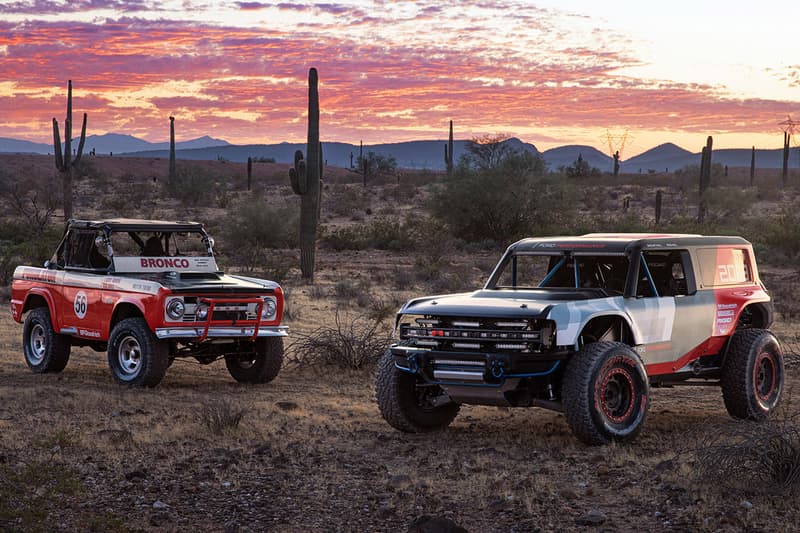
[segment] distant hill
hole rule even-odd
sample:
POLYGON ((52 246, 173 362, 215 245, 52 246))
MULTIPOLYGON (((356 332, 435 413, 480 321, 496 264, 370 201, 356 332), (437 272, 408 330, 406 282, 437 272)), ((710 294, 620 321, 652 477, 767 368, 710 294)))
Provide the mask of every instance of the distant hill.
MULTIPOLYGON (((671 143, 665 143, 622 162, 621 171, 627 173, 645 173, 649 171, 664 172, 673 172, 688 166, 700 166, 701 153, 693 153, 671 143)), ((719 149, 712 152, 712 162, 731 167, 750 167, 752 149, 719 149)), ((756 149, 756 168, 782 168, 782 148, 769 150, 761 149, 756 149)), ((789 168, 797 168, 799 161, 798 157, 800 150, 793 148, 790 152, 789 168)))
MULTIPOLYGON (((176 158, 191 160, 212 160, 221 159, 243 163, 248 157, 273 159, 280 163, 290 163, 296 150, 306 151, 305 143, 233 145, 224 140, 204 136, 199 138, 176 143, 176 158)), ((389 157, 394 157, 400 168, 441 170, 445 169, 444 154, 445 140, 424 140, 398 143, 367 145, 363 147, 365 156, 370 152, 389 157)), ((621 171, 626 173, 673 172, 690 165, 700 165, 700 155, 671 143, 665 143, 621 162, 621 171)), ((169 142, 152 143, 129 135, 109 133, 88 136, 84 147, 86 154, 94 149, 98 155, 117 155, 168 158, 169 142)), ((572 164, 580 155, 592 166, 606 172, 613 172, 613 159, 593 147, 582 145, 569 145, 550 149, 541 153, 550 171, 557 171, 560 167, 572 164)), ((359 152, 359 145, 335 142, 323 142, 323 156, 329 165, 347 168, 356 164, 359 152)), ((20 153, 53 154, 52 145, 9 138, 0 138, 0 153, 20 153)), ((733 167, 750 167, 751 149, 720 149, 713 152, 712 162, 733 167)), ((756 168, 782 168, 782 149, 756 150, 756 168)), ((540 153, 534 145, 511 137, 504 142, 514 149, 540 153)), ((454 142, 454 160, 459 161, 471 141, 459 140, 454 142)), ((800 149, 793 148, 790 157, 790 168, 797 168, 800 163, 800 149)), ((73 139, 73 147, 77 147, 77 139, 73 139)))
MULTIPOLYGON (((136 152, 148 150, 169 150, 169 142, 152 143, 130 135, 110 133, 101 135, 90 135, 86 137, 84 148, 85 153, 89 153, 93 148, 98 155, 119 154, 127 152, 136 152)), ((0 153, 26 153, 49 154, 54 153, 52 144, 35 143, 27 141, 7 138, 0 138, 0 153)), ((206 136, 195 139, 176 143, 176 150, 229 145, 227 141, 213 138, 206 136)), ((77 148, 80 138, 73 138, 73 149, 77 148)))
POLYGON ((541 154, 548 165, 549 170, 556 171, 563 166, 568 166, 572 164, 577 160, 579 155, 591 166, 597 168, 602 172, 613 172, 613 159, 593 147, 582 145, 569 145, 547 150, 541 154))
POLYGON ((53 152, 52 145, 31 142, 24 140, 20 140, 9 138, 0 137, 0 153, 24 153, 47 154, 53 152))
MULTIPOLYGON (((230 145, 188 150, 176 150, 176 157, 181 159, 196 160, 223 159, 236 162, 245 162, 248 157, 259 158, 270 158, 280 163, 290 163, 293 159, 296 150, 306 151, 306 143, 281 143, 277 144, 230 145)), ((428 140, 363 146, 363 152, 365 156, 372 152, 378 155, 395 158, 400 168, 441 170, 445 168, 444 153, 445 140, 428 140)), ((347 168, 357 164, 360 146, 346 143, 330 142, 323 142, 323 156, 327 164, 347 168)), ((511 138, 504 142, 514 149, 538 153, 536 147, 529 143, 525 143, 516 138, 511 138)), ((168 157, 168 150, 152 150, 148 151, 131 153, 124 155, 139 157, 168 157)), ((458 161, 472 141, 458 140, 454 142, 454 160, 458 161)))
MULTIPOLYGON (((642 172, 646 172, 649 170, 674 172, 676 170, 695 163, 699 165, 700 156, 691 152, 672 143, 666 143, 650 149, 621 163, 620 168, 621 172, 631 173, 642 172)), ((749 166, 749 159, 747 163, 749 166)))

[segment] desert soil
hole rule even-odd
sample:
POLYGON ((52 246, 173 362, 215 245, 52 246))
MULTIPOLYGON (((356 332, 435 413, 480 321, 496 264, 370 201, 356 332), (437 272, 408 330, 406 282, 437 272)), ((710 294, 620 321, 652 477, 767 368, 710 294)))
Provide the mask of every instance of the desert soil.
MULTIPOLYGON (((691 387, 653 390, 649 417, 639 438, 631 444, 589 448, 572 437, 562 415, 544 410, 466 406, 446 431, 417 435, 399 433, 385 423, 376 406, 372 372, 287 364, 273 383, 250 387, 234 383, 221 361, 205 366, 177 360, 160 386, 150 390, 122 388, 112 381, 104 353, 74 348, 68 367, 60 374, 34 375, 23 362, 20 327, 5 310, 0 313, 0 531, 407 531, 413 522, 425 516, 449 519, 470 532, 517 531, 797 531, 800 515, 797 495, 755 483, 746 489, 726 489, 719 479, 701 478, 696 451, 710 435, 737 429, 726 413, 719 388, 691 387), (215 417, 231 422, 240 414, 239 425, 220 429, 212 423, 215 417)), ((331 321, 334 314, 379 314, 429 290, 421 284, 402 291, 396 288, 414 280, 415 258, 403 254, 372 251, 321 252, 318 282, 313 286, 302 284, 296 272, 288 273, 288 323, 294 340, 331 321), (370 297, 359 302, 339 287, 345 281, 370 292, 370 297)), ((478 287, 501 251, 458 256, 450 266, 463 265, 478 287)), ((224 209, 182 209, 159 205, 145 216, 207 219, 224 214, 224 209)), ((123 168, 138 177, 163 177, 164 160, 134 160, 123 168)), ((274 199, 287 195, 284 165, 259 165, 262 187, 280 173, 281 188, 267 191, 274 199)), ((50 170, 51 160, 32 156, 5 161, 21 172, 50 170)), ((788 355, 786 400, 799 385, 797 355, 788 355)), ((797 352, 797 324, 778 322, 776 332, 797 352)), ((376 203, 381 195, 369 189, 371 211, 378 215, 393 202, 376 203)), ((361 223, 362 218, 322 218, 328 226, 361 223)), ((98 158, 98 170, 120 172, 117 162, 98 158)), ((84 203, 93 191, 88 182, 79 183, 84 203)), ((798 412, 797 402, 785 402, 790 416, 798 412)), ((390 335, 390 320, 384 321, 383 331, 390 335)), ((222 170, 233 165, 211 162, 222 170)), ((329 203, 336 190, 325 190, 329 203)))
MULTIPOLYGON (((718 389, 699 387, 654 390, 649 417, 642 435, 632 444, 589 448, 573 439, 561 414, 537 409, 505 409, 464 406, 455 422, 442 433, 407 435, 390 429, 377 411, 372 373, 287 366, 273 383, 247 387, 233 382, 221 361, 207 366, 176 361, 160 386, 150 391, 120 387, 112 382, 104 354, 76 348, 63 374, 33 375, 21 355, 21 328, 5 312, 0 317, 0 529, 24 531, 81 530, 108 531, 404 531, 420 516, 446 517, 470 531, 641 530, 792 530, 800 520, 796 499, 759 490, 730 492, 695 475, 693 450, 709 430, 730 425, 718 389), (217 430, 208 420, 244 412, 238 427, 217 430)), ((798 386, 797 366, 790 366, 789 389, 798 386)))

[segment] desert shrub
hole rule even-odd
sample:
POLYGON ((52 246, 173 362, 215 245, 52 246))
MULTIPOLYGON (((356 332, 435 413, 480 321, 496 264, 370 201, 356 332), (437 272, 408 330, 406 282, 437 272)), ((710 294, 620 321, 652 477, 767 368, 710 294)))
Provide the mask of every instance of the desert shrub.
POLYGON ((420 237, 420 225, 414 219, 407 219, 403 221, 394 220, 387 218, 379 218, 367 224, 363 224, 335 229, 322 234, 321 241, 335 251, 348 250, 379 249, 386 250, 405 250, 414 249, 420 237))
POLYGON ((331 213, 338 216, 352 216, 355 212, 362 213, 369 207, 371 203, 370 192, 360 185, 348 184, 343 184, 328 188, 322 196, 322 201, 323 205, 322 209, 324 213, 331 213))
POLYGON ((173 178, 166 178, 162 183, 166 195, 180 201, 185 205, 202 206, 211 206, 224 190, 223 178, 215 173, 199 166, 177 165, 176 174, 173 178))
POLYGON ((453 236, 468 241, 492 240, 505 243, 533 234, 541 234, 543 228, 559 228, 570 218, 573 207, 565 186, 542 174, 537 160, 527 153, 508 155, 497 166, 482 168, 478 170, 462 165, 439 186, 434 189, 431 199, 430 207, 434 217, 448 227, 453 236))
POLYGON ((298 340, 292 343, 287 351, 291 354, 289 360, 290 364, 300 367, 332 366, 341 369, 360 370, 374 368, 390 341, 390 334, 379 320, 370 319, 365 316, 350 317, 341 315, 336 312, 333 326, 321 326, 309 334, 294 334, 298 340))
POLYGON ((778 263, 785 262, 795 264, 800 257, 800 212, 786 207, 776 218, 766 224, 763 230, 762 240, 772 251, 771 260, 778 263))
POLYGON ((0 170, 0 204, 5 204, 9 212, 31 229, 41 233, 51 222, 55 211, 61 207, 62 198, 60 180, 54 180, 50 177, 41 176, 31 171, 15 176, 0 170))
POLYGON ((239 425, 244 415, 245 410, 225 400, 219 400, 204 404, 198 414, 199 421, 205 427, 214 435, 221 435, 236 429, 239 425))
POLYGON ((264 203, 263 199, 254 198, 244 202, 235 209, 231 211, 222 223, 224 241, 219 250, 237 264, 251 271, 271 264, 276 255, 271 251, 278 248, 291 248, 297 246, 299 230, 299 214, 297 209, 269 205, 264 203))
POLYGON ((731 421, 720 427, 704 429, 704 436, 693 451, 698 477, 710 483, 741 492, 782 492, 800 487, 800 414, 789 415, 788 404, 781 415, 762 423, 747 421, 731 421))
POLYGON ((14 269, 20 265, 26 265, 41 266, 46 260, 50 258, 58 245, 63 234, 63 229, 49 226, 41 230, 26 224, 20 219, 0 224, 0 286, 11 284, 14 269))

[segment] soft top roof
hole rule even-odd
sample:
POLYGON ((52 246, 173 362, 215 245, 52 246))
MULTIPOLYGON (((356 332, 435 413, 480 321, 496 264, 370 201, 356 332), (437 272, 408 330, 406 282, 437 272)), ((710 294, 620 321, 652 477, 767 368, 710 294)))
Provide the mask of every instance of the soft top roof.
POLYGON ((626 233, 594 233, 580 236, 573 236, 534 238, 523 239, 511 245, 508 250, 528 252, 570 251, 605 253, 623 253, 635 249, 667 249, 700 246, 739 245, 749 245, 749 242, 741 237, 729 236, 703 236, 694 234, 626 233))
POLYGON ((89 229, 106 229, 112 231, 195 231, 199 232, 203 231, 203 224, 201 223, 186 221, 166 221, 137 219, 115 218, 116 219, 96 220, 77 220, 73 219, 68 222, 68 228, 89 229))

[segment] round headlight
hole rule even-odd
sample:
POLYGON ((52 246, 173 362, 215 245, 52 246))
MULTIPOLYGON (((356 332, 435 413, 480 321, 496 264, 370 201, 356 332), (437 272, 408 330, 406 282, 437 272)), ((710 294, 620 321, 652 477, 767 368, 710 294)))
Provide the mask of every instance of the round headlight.
POLYGON ((206 319, 208 315, 209 307, 205 305, 199 305, 196 311, 196 318, 199 320, 204 320, 206 319))
POLYGON ((173 299, 168 302, 166 309, 167 315, 171 318, 177 320, 181 319, 183 317, 185 310, 185 306, 182 300, 178 299, 173 299))
POLYGON ((262 319, 266 319, 272 316, 276 313, 277 307, 275 300, 270 298, 266 298, 263 305, 261 315, 262 319))

